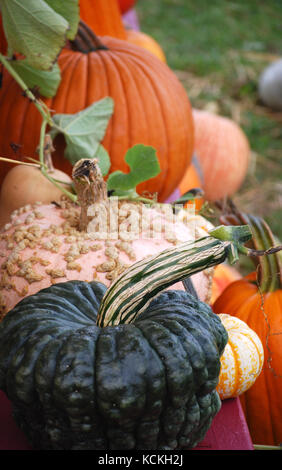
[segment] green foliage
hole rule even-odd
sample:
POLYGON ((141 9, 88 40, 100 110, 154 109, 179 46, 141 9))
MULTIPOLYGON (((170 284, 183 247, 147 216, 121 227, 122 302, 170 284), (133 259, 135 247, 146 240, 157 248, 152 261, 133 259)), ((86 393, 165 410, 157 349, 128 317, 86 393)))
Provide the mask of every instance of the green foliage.
POLYGON ((63 133, 66 143, 66 149, 64 155, 73 165, 82 158, 98 158, 100 168, 103 175, 108 173, 110 166, 110 160, 108 154, 105 149, 101 147, 100 143, 104 136, 110 118, 113 112, 114 106, 112 98, 107 97, 94 103, 80 112, 73 114, 54 114, 53 119, 56 126, 51 129, 50 133, 53 139, 58 133, 63 133))
POLYGON ((130 169, 129 173, 124 173, 118 170, 110 174, 108 180, 108 191, 114 191, 113 196, 125 196, 126 194, 137 197, 136 188, 138 184, 143 182, 158 175, 160 171, 160 165, 156 154, 156 150, 152 147, 141 144, 137 144, 127 151, 125 156, 125 160, 130 169))

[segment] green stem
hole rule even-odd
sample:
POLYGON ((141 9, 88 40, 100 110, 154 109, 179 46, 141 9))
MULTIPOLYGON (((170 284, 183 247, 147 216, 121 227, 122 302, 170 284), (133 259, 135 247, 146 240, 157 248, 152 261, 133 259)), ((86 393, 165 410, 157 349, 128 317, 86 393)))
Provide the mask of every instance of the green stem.
POLYGON ((233 245, 240 245, 251 238, 251 233, 248 226, 236 226, 234 227, 221 227, 210 232, 210 236, 199 239, 194 242, 189 241, 175 247, 167 249, 156 255, 142 260, 132 265, 117 278, 110 286, 102 300, 98 314, 97 324, 101 327, 133 322, 138 315, 147 308, 152 299, 165 289, 177 282, 181 281, 194 274, 221 263, 227 258, 233 245))
POLYGON ((46 131, 48 124, 48 123, 44 118, 43 121, 40 132, 39 151, 39 158, 41 169, 42 174, 64 194, 74 202, 78 201, 77 200, 77 196, 67 190, 62 186, 53 178, 51 177, 46 169, 45 163, 44 160, 44 149, 45 145, 46 131))

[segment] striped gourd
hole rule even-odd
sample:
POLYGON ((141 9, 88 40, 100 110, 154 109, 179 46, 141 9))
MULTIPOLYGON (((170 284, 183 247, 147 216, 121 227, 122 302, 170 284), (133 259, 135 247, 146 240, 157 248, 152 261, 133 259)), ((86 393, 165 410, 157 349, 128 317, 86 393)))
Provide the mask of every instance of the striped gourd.
POLYGON ((222 263, 228 256, 231 262, 237 260, 237 251, 241 249, 240 244, 251 238, 250 228, 246 225, 238 227, 218 227, 210 232, 210 236, 204 237, 193 242, 187 242, 172 248, 167 249, 158 254, 135 263, 120 275, 107 291, 103 298, 98 314, 97 325, 102 327, 124 323, 130 323, 134 321, 137 315, 144 311, 153 298, 160 292, 177 282, 182 281, 186 278, 209 267, 222 263))

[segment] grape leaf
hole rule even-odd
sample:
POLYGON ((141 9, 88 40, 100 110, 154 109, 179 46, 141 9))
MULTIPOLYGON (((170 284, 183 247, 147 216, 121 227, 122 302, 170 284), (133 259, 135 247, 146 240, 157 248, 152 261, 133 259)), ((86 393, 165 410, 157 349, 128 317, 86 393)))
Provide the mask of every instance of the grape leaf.
POLYGON ((51 70, 40 70, 30 66, 25 60, 13 60, 9 62, 9 63, 30 89, 37 88, 41 96, 48 98, 55 96, 61 79, 61 74, 60 69, 57 63, 56 63, 51 70))
POLYGON ((10 49, 15 53, 21 53, 26 59, 29 65, 42 70, 49 70, 56 61, 58 55, 65 44, 68 32, 70 28, 69 23, 63 16, 59 14, 43 0, 30 0, 26 1, 20 0, 1 0, 1 8, 4 32, 10 49))
POLYGON ((45 0, 45 2, 59 14, 67 20, 69 24, 69 29, 67 32, 67 38, 71 40, 75 38, 78 27, 80 17, 79 0, 45 0))
POLYGON ((123 173, 122 171, 118 170, 109 175, 107 183, 108 191, 113 191, 113 195, 122 196, 126 195, 126 193, 137 196, 136 189, 137 185, 158 175, 160 171, 160 165, 156 154, 156 150, 152 147, 141 144, 137 144, 127 151, 125 158, 126 163, 130 166, 130 173, 123 173))
POLYGON ((50 133, 53 139, 61 132, 64 136, 66 144, 66 148, 64 156, 69 160, 72 165, 82 158, 98 158, 101 170, 104 175, 108 172, 110 165, 109 157, 107 151, 102 147, 101 142, 103 140, 108 124, 110 118, 113 112, 114 104, 112 98, 106 97, 94 103, 80 112, 73 114, 55 114, 52 118, 55 124, 50 133))

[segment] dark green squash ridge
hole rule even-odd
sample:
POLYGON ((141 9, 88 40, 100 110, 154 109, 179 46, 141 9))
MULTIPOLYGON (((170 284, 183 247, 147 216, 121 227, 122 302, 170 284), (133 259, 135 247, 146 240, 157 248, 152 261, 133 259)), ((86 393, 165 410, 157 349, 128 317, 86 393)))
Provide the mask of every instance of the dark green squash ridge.
POLYGON ((102 295, 107 291, 104 285, 94 282, 70 281, 52 286, 24 299, 11 311, 7 314, 0 326, 1 355, 0 360, 0 386, 12 402, 15 419, 35 449, 110 449, 114 450, 131 449, 180 449, 193 447, 203 438, 221 404, 216 389, 220 368, 220 357, 227 341, 227 333, 219 319, 206 304, 200 302, 184 291, 166 291, 155 298, 133 323, 101 328, 96 325, 97 314, 102 295), (65 310, 60 306, 63 299, 68 299, 65 310))

